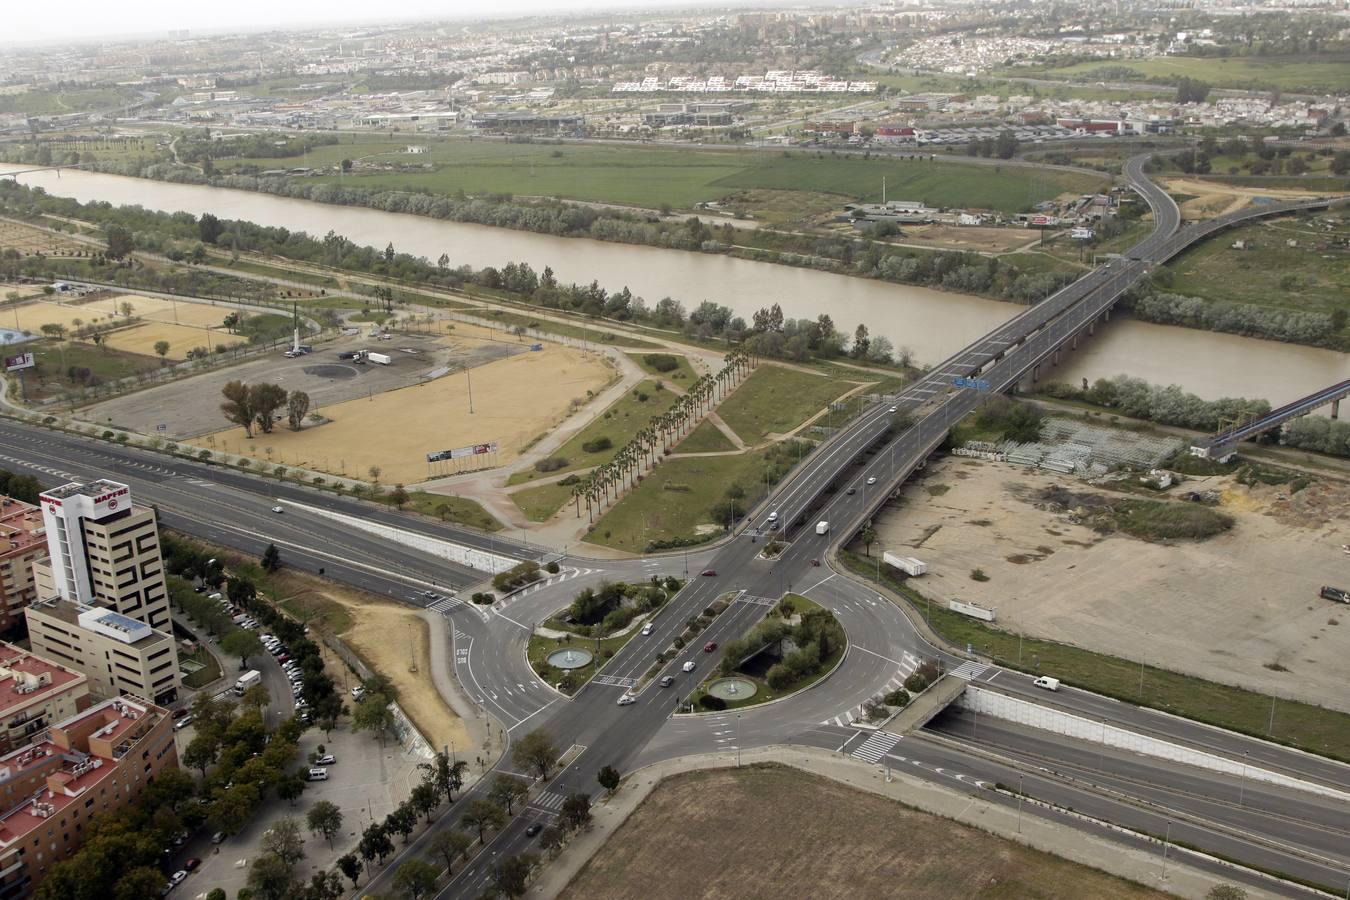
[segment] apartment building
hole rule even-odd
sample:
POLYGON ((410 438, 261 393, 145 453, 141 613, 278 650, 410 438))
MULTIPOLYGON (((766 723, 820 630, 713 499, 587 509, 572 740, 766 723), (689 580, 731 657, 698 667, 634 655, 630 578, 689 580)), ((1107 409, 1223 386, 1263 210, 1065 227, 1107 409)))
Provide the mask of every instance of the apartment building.
POLYGON ((8 497, 0 497, 0 632, 11 632, 24 624, 23 609, 36 598, 32 567, 34 562, 47 556, 45 521, 43 514, 39 507, 8 497))
POLYGON ((106 607, 155 629, 170 630, 169 604, 154 510, 134 505, 128 485, 101 479, 87 484, 71 483, 40 495, 50 558, 49 573, 36 569, 38 597, 60 596, 79 603, 106 607))
POLYGON ((125 694, 153 698, 155 703, 168 704, 176 701, 181 684, 176 646, 172 635, 110 609, 79 603, 57 595, 33 602, 26 611, 30 642, 34 652, 61 665, 77 670, 89 678, 89 691, 100 697, 107 698, 125 694))
POLYGON ((25 745, 54 722, 67 718, 90 705, 89 680, 86 675, 11 644, 0 642, 0 754, 25 745))
POLYGON ((165 768, 179 765, 168 711, 133 697, 109 699, 52 725, 30 745, 0 756, 0 872, 0 900, 19 900, 30 897, 54 864, 70 857, 82 845, 87 824, 94 815, 121 809, 136 801, 149 783, 165 768))

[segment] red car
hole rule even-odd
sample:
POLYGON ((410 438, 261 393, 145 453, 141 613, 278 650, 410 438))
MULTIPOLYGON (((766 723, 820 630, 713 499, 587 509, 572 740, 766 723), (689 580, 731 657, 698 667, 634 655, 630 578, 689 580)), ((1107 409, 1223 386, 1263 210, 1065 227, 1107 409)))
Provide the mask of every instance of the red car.
POLYGON ((718 574, 715 569, 707 569, 700 574, 705 577, 714 577, 718 574))
POLYGON ((718 645, 715 641, 709 641, 703 649, 705 653, 711 653, 716 650, 718 645))
POLYGON ((189 711, 186 707, 173 710, 172 715, 172 719, 177 720, 187 715, 189 711))
POLYGON ((190 858, 183 863, 184 869, 190 872, 195 870, 200 865, 201 861, 199 858, 190 858))

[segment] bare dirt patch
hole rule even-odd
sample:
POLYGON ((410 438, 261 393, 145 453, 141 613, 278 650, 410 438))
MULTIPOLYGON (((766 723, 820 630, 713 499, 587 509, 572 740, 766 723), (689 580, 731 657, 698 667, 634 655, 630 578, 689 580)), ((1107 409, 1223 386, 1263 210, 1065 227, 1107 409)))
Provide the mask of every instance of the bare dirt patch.
POLYGON ((82 253, 88 255, 93 252, 91 247, 68 238, 36 228, 8 221, 0 221, 0 249, 13 249, 25 256, 37 254, 48 256, 74 256, 82 253))
POLYGON ((959 226, 935 224, 923 226, 905 226, 901 243, 924 244, 943 248, 985 252, 1000 253, 1023 249, 1037 243, 1040 233, 1019 228, 1005 228, 974 226, 959 226))
POLYGON ((961 898, 995 896, 1002 898, 1163 898, 1167 895, 924 812, 786 767, 756 766, 674 776, 661 783, 586 865, 561 895, 562 900, 599 897, 685 900, 689 898, 854 898, 858 897, 961 898))
MULTIPOLYGON (((433 747, 470 747, 470 741, 463 722, 446 704, 433 684, 430 674, 429 627, 413 608, 358 591, 350 590, 321 579, 283 570, 285 574, 277 580, 289 595, 283 606, 292 616, 309 622, 324 621, 373 669, 390 680, 398 693, 398 703, 433 747), (416 672, 409 670, 415 662, 416 672)), ((333 674, 340 690, 346 691, 354 683, 344 667, 333 674)))
POLYGON ((945 460, 929 469, 928 479, 953 485, 946 495, 930 498, 920 482, 909 486, 876 523, 881 547, 923 558, 930 570, 915 586, 935 600, 964 599, 997 609, 999 627, 1052 639, 1186 673, 1350 710, 1344 686, 1350 675, 1350 630, 1327 625, 1336 609, 1317 596, 1320 586, 1346 582, 1347 559, 1340 546, 1350 542, 1350 487, 1339 481, 1321 478, 1294 495, 1285 486, 1244 486, 1227 477, 1189 479, 1182 489, 1217 490, 1223 497, 1218 509, 1234 518, 1233 528, 1201 542, 1151 543, 1119 533, 1104 535, 1064 508, 1035 501, 1051 490, 1092 491, 1076 480, 1008 464, 985 463, 963 481, 949 477, 955 461, 945 460), (976 583, 968 577, 972 568, 982 569, 990 580, 976 583), (1275 675, 1265 665, 1274 661, 1289 670, 1275 675))

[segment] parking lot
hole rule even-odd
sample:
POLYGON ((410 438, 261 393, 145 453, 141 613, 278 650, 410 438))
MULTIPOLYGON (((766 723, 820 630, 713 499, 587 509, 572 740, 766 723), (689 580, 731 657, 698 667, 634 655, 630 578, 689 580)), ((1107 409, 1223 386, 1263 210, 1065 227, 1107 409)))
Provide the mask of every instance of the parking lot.
POLYGON ((336 859, 356 846, 361 832, 371 821, 380 821, 408 796, 421 777, 416 759, 391 738, 383 747, 371 733, 353 733, 343 724, 327 740, 322 731, 313 728, 302 737, 294 769, 308 769, 308 754, 322 744, 338 761, 327 767, 329 780, 308 783, 305 792, 292 806, 272 797, 265 801, 246 827, 216 847, 210 843, 211 827, 205 825, 173 856, 173 865, 179 869, 189 857, 201 859, 202 863, 174 893, 184 897, 198 897, 219 886, 231 898, 246 885, 249 865, 257 854, 262 836, 276 821, 288 815, 297 819, 303 837, 305 857, 295 868, 296 879, 307 882, 312 874, 332 867, 336 859), (321 799, 337 804, 343 815, 342 828, 331 849, 323 838, 311 835, 305 825, 306 811, 321 799))

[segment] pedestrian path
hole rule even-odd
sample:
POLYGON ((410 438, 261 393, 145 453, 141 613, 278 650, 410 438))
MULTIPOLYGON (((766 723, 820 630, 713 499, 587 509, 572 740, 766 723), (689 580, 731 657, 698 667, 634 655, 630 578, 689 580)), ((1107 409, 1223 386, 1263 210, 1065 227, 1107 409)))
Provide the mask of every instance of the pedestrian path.
POLYGON ((543 791, 528 805, 539 809, 555 811, 560 810, 564 802, 565 798, 562 794, 550 791, 543 791))
POLYGON ((775 598, 758 596, 747 594, 742 594, 736 598, 736 602, 741 602, 768 607, 773 607, 777 605, 779 601, 775 598))
POLYGON ((891 751, 901 740, 901 736, 884 731, 876 731, 851 754, 856 758, 871 763, 877 763, 891 751))
POLYGON ((971 662, 967 661, 958 667, 950 673, 954 677, 969 681, 973 680, 977 678, 990 668, 988 665, 976 662, 971 662))
MULTIPOLYGON (((882 696, 903 686, 904 681, 911 675, 922 660, 906 650, 902 655, 901 664, 894 674, 881 691, 882 696)), ((824 720, 819 724, 845 727, 855 722, 865 718, 865 711, 862 703, 832 718, 824 720)))
POLYGON ((464 605, 463 601, 455 597, 443 597, 427 607, 429 611, 448 617, 454 608, 464 605))
POLYGON ((637 683, 636 679, 629 677, 623 677, 612 675, 599 674, 592 679, 594 683, 609 686, 615 686, 628 689, 634 687, 637 683))

